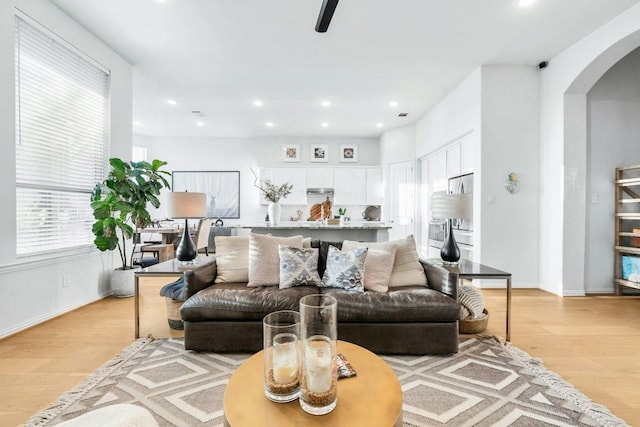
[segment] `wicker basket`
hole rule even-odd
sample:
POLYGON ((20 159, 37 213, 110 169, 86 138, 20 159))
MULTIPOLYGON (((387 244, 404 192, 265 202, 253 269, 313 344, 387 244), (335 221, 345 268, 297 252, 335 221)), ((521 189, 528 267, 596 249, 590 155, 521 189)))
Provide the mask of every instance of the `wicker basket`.
POLYGON ((475 334, 484 331, 487 327, 489 319, 489 314, 486 308, 483 311, 483 316, 478 319, 463 319, 459 321, 459 332, 463 334, 475 334))
POLYGON ((170 328, 177 330, 184 330, 184 325, 180 313, 180 309, 184 302, 165 297, 165 301, 166 305, 168 322, 170 328))

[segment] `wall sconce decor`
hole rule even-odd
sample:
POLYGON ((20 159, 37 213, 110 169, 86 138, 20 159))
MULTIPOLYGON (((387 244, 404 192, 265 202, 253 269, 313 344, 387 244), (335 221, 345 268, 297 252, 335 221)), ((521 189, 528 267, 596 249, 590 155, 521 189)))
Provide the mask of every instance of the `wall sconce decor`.
POLYGON ((508 176, 504 183, 504 186, 507 191, 512 194, 518 192, 520 186, 517 174, 513 172, 511 172, 508 176))

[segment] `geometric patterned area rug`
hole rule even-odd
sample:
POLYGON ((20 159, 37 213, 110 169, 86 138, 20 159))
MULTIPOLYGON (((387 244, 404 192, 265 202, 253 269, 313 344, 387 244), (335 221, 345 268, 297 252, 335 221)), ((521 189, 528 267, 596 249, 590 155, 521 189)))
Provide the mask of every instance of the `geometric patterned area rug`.
MULTIPOLYGON (((557 375, 545 369, 541 362, 508 343, 502 343, 492 337, 461 338, 458 354, 446 356, 381 356, 397 375, 403 390, 403 426, 626 426, 624 422, 611 414, 608 409, 593 402, 557 375)), ((185 350, 182 339, 161 339, 143 338, 138 340, 72 390, 64 394, 50 407, 36 414, 27 422, 27 426, 53 425, 98 408, 119 403, 130 403, 149 409, 160 426, 223 426, 223 391, 231 374, 250 355, 234 354, 199 353, 185 350)))

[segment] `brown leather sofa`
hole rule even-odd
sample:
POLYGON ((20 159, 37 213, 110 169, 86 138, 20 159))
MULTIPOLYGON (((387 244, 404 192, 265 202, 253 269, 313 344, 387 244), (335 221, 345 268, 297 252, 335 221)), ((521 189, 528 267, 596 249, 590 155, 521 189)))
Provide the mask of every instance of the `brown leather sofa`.
MULTIPOLYGON (((355 293, 335 288, 320 288, 313 286, 302 286, 279 290, 277 286, 247 287, 246 283, 214 283, 217 271, 216 262, 185 273, 186 300, 181 309, 181 316, 184 322, 185 348, 198 351, 233 352, 255 352, 262 349, 262 319, 269 313, 280 310, 299 310, 299 299, 306 295, 324 293, 334 296, 338 302, 338 339, 354 343, 379 354, 450 354, 458 351, 458 323, 460 307, 457 301, 457 276, 441 267, 421 260, 428 282, 428 287, 418 285, 391 289, 386 293, 368 291, 355 293)), ((314 240, 311 246, 320 247, 320 262, 326 259, 326 245, 314 240)))

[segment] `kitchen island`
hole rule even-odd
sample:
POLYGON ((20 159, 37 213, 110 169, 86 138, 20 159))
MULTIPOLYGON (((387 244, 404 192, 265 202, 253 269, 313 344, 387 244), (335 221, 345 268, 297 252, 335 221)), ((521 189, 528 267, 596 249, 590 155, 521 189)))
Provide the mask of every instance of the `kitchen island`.
POLYGON ((287 237, 297 235, 328 241, 340 241, 344 240, 365 241, 389 241, 389 235, 388 231, 391 227, 379 222, 366 222, 350 223, 343 225, 325 225, 319 222, 295 221, 283 222, 276 226, 259 225, 249 226, 233 226, 229 228, 235 229, 233 234, 243 234, 249 232, 261 234, 270 234, 274 236, 287 237))

